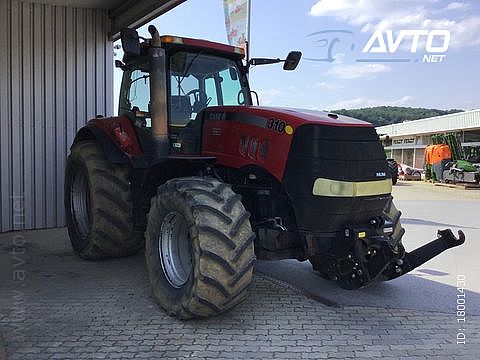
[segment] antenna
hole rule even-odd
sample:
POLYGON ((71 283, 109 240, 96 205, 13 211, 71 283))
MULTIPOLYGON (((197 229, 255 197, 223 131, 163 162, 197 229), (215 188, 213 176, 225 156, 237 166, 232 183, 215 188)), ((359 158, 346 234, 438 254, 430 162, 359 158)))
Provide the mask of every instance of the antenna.
POLYGON ((247 0, 247 27, 246 32, 247 30, 246 43, 246 60, 248 64, 250 57, 250 39, 251 19, 251 0, 247 0))

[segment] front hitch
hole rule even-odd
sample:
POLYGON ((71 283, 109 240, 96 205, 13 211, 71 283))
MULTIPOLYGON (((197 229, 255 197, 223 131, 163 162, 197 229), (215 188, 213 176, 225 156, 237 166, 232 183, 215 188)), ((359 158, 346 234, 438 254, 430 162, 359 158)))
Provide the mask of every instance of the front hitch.
POLYGON ((410 252, 405 253, 404 257, 395 261, 387 267, 383 274, 383 280, 391 280, 409 272, 416 268, 448 249, 454 247, 461 245, 465 242, 465 234, 460 229, 458 232, 458 239, 453 233, 451 229, 444 230, 439 230, 437 233, 438 238, 410 252))
POLYGON ((394 279, 409 272, 450 248, 461 245, 465 242, 465 234, 459 229, 457 238, 450 229, 439 230, 436 239, 410 252, 405 252, 404 246, 400 243, 393 247, 388 236, 371 236, 363 229, 351 229, 345 232, 351 241, 350 248, 340 256, 325 256, 312 263, 315 269, 328 278, 336 281, 340 287, 350 290, 357 289, 376 281, 385 281, 394 279))

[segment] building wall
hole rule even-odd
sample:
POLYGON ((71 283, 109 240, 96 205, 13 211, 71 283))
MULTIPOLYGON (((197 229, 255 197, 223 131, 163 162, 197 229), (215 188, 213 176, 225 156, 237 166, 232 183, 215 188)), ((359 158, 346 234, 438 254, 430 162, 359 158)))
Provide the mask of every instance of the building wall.
POLYGON ((0 0, 0 95, 0 231, 41 228, 63 226, 65 222, 63 207, 63 181, 66 156, 77 129, 84 125, 87 120, 97 114, 110 115, 113 109, 113 56, 112 43, 107 39, 108 25, 107 11, 102 10, 80 9, 11 0, 0 0))
MULTIPOLYGON (((386 152, 398 162, 418 168, 423 168, 425 161, 425 149, 427 145, 433 144, 432 135, 416 134, 418 135, 394 136, 389 142, 384 144, 386 152)), ((455 131, 458 141, 460 141, 464 150, 466 149, 469 150, 465 153, 466 157, 473 155, 470 159, 472 161, 478 161, 480 152, 480 129, 455 131), (475 148, 475 151, 470 151, 471 148, 475 148)))
POLYGON ((435 117, 434 117, 394 124, 377 127, 376 129, 378 134, 388 134, 391 138, 405 136, 409 136, 419 134, 426 134, 445 133, 466 130, 480 129, 480 109, 468 111, 435 117))

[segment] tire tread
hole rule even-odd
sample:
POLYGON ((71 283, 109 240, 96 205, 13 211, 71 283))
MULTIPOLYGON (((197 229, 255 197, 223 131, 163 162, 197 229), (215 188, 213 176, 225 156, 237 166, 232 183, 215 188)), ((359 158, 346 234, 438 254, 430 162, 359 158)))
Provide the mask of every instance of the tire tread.
POLYGON ((133 255, 143 247, 144 242, 143 233, 134 229, 133 218, 133 205, 131 199, 131 193, 129 181, 130 167, 126 165, 112 164, 107 160, 99 143, 93 140, 86 140, 75 144, 67 161, 67 166, 65 188, 65 204, 67 211, 67 221, 69 234, 71 239, 80 235, 76 233, 73 217, 69 212, 68 196, 69 186, 68 176, 72 177, 76 173, 68 173, 77 166, 83 165, 88 174, 92 203, 91 214, 92 218, 90 234, 82 241, 86 244, 80 249, 72 241, 76 253, 83 258, 93 260, 111 257, 117 257, 133 255))
POLYGON ((249 213, 244 209, 240 196, 232 191, 231 186, 212 178, 188 177, 168 181, 159 187, 156 195, 152 200, 146 234, 147 265, 149 269, 150 280, 158 302, 170 315, 185 319, 213 316, 227 311, 245 299, 248 287, 251 283, 255 259, 254 250, 254 236, 249 223, 249 213), (160 275, 153 270, 161 268, 158 263, 158 257, 152 249, 154 242, 158 240, 158 229, 161 225, 159 214, 159 208, 171 206, 172 199, 179 201, 190 210, 194 224, 190 226, 191 240, 198 245, 193 247, 195 260, 193 274, 195 274, 189 295, 179 302, 172 301, 163 295, 164 290, 156 279, 160 275))

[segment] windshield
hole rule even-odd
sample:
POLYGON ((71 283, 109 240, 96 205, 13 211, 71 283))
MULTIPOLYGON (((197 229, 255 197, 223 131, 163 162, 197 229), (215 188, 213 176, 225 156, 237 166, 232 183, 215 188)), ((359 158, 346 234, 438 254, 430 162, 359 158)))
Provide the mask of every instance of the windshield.
POLYGON ((171 125, 184 125, 195 118, 198 112, 208 106, 241 105, 251 104, 250 98, 246 82, 238 68, 238 64, 233 60, 221 57, 205 54, 201 52, 191 52, 179 51, 170 57, 170 95, 169 99, 171 119, 171 125))

